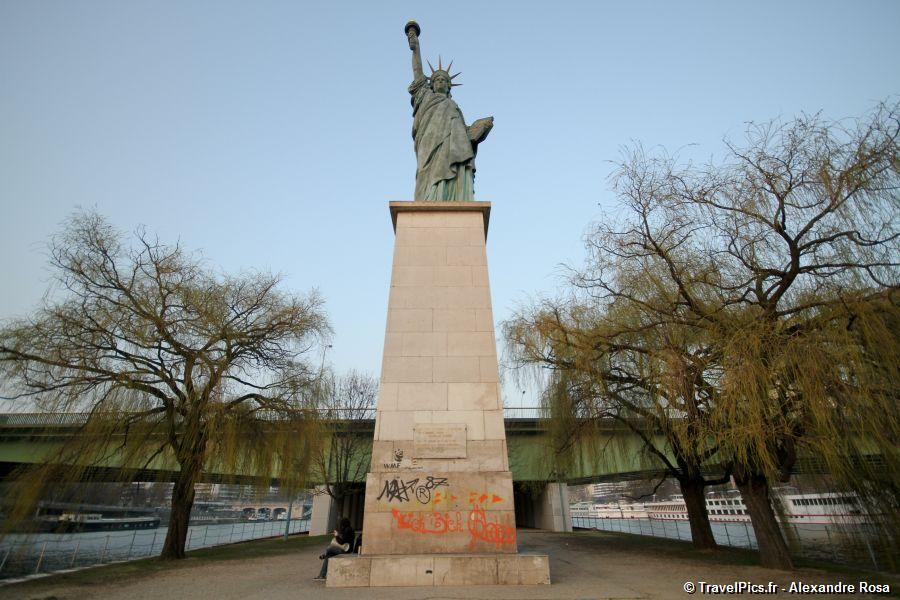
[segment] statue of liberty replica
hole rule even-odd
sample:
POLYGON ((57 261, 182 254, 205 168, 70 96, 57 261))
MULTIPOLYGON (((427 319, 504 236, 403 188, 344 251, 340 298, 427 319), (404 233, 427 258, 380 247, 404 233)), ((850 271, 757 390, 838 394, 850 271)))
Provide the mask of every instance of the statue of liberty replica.
POLYGON ((451 83, 460 74, 450 75, 452 61, 445 70, 440 59, 436 71, 429 61, 431 77, 424 76, 419 44, 420 26, 413 20, 406 24, 405 29, 412 53, 413 81, 409 87, 414 118, 412 131, 417 161, 416 181, 414 201, 474 201, 475 157, 479 143, 485 139, 493 126, 493 116, 475 121, 471 126, 466 126, 462 112, 451 96, 451 88, 461 84, 451 83))
MULTIPOLYGON (((414 200, 388 202, 395 237, 376 416, 363 502, 355 502, 346 517, 363 520, 363 543, 358 554, 344 555, 327 567, 327 587, 370 587, 550 584, 549 556, 518 553, 514 489, 505 429, 487 263, 486 242, 491 203, 473 199, 474 161, 478 144, 486 138, 494 120, 489 117, 468 125, 450 93, 454 76, 440 59, 428 78, 423 72, 419 48, 420 26, 411 20, 404 28, 413 56, 413 82, 409 87, 414 115, 413 132, 417 162, 414 200)), ((568 506, 556 482, 535 497, 528 514, 549 515, 536 524, 545 528, 555 517, 544 505, 568 506)), ((317 518, 323 533, 333 512, 325 506, 317 518)))

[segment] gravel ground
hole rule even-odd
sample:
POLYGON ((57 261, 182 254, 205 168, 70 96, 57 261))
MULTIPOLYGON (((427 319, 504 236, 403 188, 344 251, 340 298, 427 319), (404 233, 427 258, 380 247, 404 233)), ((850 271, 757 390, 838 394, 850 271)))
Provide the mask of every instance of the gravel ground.
MULTIPOLYGON (((799 596, 787 592, 790 582, 859 584, 860 580, 890 584, 895 595, 897 580, 886 581, 883 576, 836 573, 810 569, 787 572, 740 564, 740 554, 726 560, 692 553, 688 547, 643 542, 623 546, 613 534, 560 534, 520 530, 519 551, 550 554, 552 586, 498 586, 484 587, 325 589, 324 583, 312 580, 321 565, 316 556, 323 549, 309 546, 290 554, 200 564, 99 584, 68 584, 50 579, 0 587, 0 599, 59 600, 107 599, 112 600, 170 600, 184 598, 231 600, 327 599, 331 600, 390 599, 497 599, 525 600, 532 599, 577 600, 646 598, 659 599, 692 597, 683 591, 684 582, 725 584, 740 581, 765 584, 771 581, 784 588, 777 596, 799 596)), ((836 595, 804 594, 805 598, 885 597, 854 594, 836 595)), ((699 587, 694 596, 712 595, 701 593, 699 587)))

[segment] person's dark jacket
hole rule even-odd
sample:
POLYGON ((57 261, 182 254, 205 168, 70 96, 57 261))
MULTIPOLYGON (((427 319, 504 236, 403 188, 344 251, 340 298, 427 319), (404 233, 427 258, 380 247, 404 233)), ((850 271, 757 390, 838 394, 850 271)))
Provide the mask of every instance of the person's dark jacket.
POLYGON ((350 544, 352 548, 355 537, 355 530, 351 527, 346 527, 338 530, 337 540, 339 544, 350 544))

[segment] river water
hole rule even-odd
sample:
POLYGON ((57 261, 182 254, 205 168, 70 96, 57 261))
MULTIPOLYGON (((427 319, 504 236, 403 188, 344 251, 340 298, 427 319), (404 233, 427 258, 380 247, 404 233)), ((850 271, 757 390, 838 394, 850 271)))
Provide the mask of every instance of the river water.
MULTIPOLYGON (((48 572, 97 564, 160 555, 167 532, 166 526, 153 529, 91 532, 64 534, 18 534, 6 536, 0 543, 0 580, 40 572, 48 572)), ((191 550, 247 540, 283 535, 288 522, 276 520, 207 525, 193 525, 189 527, 186 549, 191 550)), ((309 531, 309 519, 295 519, 290 521, 290 533, 309 531)))

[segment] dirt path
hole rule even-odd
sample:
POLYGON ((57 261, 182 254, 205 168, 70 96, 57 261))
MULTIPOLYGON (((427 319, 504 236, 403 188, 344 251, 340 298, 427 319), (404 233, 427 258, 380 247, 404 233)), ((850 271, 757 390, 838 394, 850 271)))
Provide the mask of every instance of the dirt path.
MULTIPOLYGON (((520 551, 546 553, 551 557, 552 586, 332 589, 326 590, 323 583, 311 581, 320 564, 316 556, 322 549, 310 547, 286 555, 205 563, 109 583, 76 585, 55 583, 50 579, 0 588, 0 598, 75 600, 102 599, 117 600, 170 600, 182 598, 229 600, 329 599, 340 600, 383 599, 387 600, 488 598, 499 600, 555 599, 561 600, 689 598, 683 590, 684 582, 725 584, 742 581, 764 585, 771 581, 784 590, 776 595, 799 597, 786 591, 791 582, 859 584, 860 579, 881 583, 885 581, 874 576, 845 575, 810 569, 791 572, 776 571, 750 565, 736 564, 747 560, 748 554, 730 553, 724 558, 692 553, 685 545, 630 540, 631 536, 595 534, 560 534, 520 531, 520 551)), ((803 598, 885 597, 860 595, 804 594, 803 598)), ((708 596, 698 589, 695 597, 708 596)))

